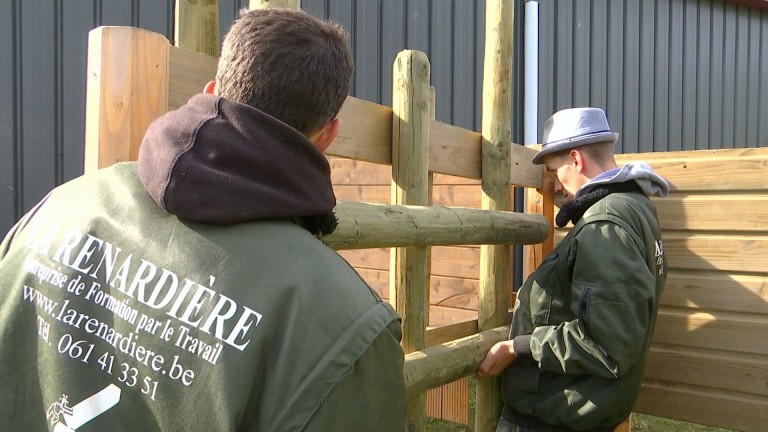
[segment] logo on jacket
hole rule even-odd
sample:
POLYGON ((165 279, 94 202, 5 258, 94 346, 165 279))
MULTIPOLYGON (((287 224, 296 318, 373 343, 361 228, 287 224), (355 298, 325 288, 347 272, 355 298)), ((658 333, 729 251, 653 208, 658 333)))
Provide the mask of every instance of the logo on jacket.
POLYGON ((662 275, 664 272, 664 268, 663 264, 664 260, 663 241, 659 240, 655 242, 655 248, 656 252, 655 252, 657 272, 658 275, 662 275))
POLYGON ((113 384, 111 384, 97 393, 89 397, 72 407, 69 407, 68 395, 64 395, 47 409, 46 414, 54 428, 53 432, 74 432, 81 426, 107 411, 118 403, 120 399, 121 389, 113 384))

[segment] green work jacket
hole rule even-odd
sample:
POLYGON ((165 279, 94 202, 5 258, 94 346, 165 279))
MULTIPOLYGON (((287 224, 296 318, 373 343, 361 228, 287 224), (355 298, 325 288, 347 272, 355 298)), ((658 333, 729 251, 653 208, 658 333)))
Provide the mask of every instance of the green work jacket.
POLYGON ((666 280, 666 265, 658 221, 653 203, 643 193, 613 193, 592 205, 566 236, 521 287, 516 301, 510 335, 519 358, 503 372, 503 401, 518 412, 552 424, 579 430, 617 425, 630 414, 639 392, 660 298, 666 280))
POLYGON ((291 220, 270 220, 222 226, 184 221, 163 211, 141 186, 134 163, 125 163, 74 180, 54 190, 10 231, 0 247, 0 419, 4 431, 338 431, 404 431, 405 405, 400 320, 392 308, 380 299, 344 260, 291 220))

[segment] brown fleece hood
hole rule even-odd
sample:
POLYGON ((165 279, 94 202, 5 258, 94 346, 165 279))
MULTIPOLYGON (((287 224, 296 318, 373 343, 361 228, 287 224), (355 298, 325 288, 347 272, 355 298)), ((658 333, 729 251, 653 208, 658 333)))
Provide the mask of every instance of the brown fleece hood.
POLYGON ((304 135, 276 119, 250 106, 208 94, 197 94, 186 105, 159 118, 151 124, 143 140, 139 155, 138 166, 141 181, 155 201, 169 213, 184 219, 221 225, 266 219, 310 216, 330 213, 336 203, 330 180, 330 168, 326 159, 304 135))

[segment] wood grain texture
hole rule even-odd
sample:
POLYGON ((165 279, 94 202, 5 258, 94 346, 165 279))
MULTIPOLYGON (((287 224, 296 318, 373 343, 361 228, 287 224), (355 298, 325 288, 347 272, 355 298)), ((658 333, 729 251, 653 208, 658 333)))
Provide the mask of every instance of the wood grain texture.
POLYGON ((665 307, 706 311, 710 313, 727 312, 768 316, 768 278, 763 274, 757 275, 730 274, 717 271, 694 271, 674 270, 669 273, 664 293, 661 299, 661 305, 665 307))
POLYGON ((637 412, 686 421, 736 430, 752 432, 760 432, 765 430, 765 426, 768 422, 768 404, 765 398, 743 395, 692 386, 661 382, 653 382, 644 384, 635 408, 637 412))
POLYGON ((768 233, 768 194, 747 193, 737 194, 722 193, 718 194, 713 193, 697 194, 675 193, 665 198, 654 198, 662 229, 666 231, 676 230, 695 231, 723 231, 725 227, 729 231, 764 233, 768 233))
POLYGON ((275 8, 279 8, 300 9, 300 0, 249 0, 249 9, 275 8))
POLYGON ((711 388, 765 397, 768 396, 768 367, 766 367, 767 356, 754 355, 715 350, 708 347, 704 349, 696 349, 680 345, 668 345, 658 344, 650 350, 645 376, 646 380, 652 380, 711 388))
POLYGON ((87 90, 86 105, 85 173, 124 161, 136 160, 141 142, 148 125, 168 109, 168 60, 170 43, 162 35, 141 29, 129 27, 98 27, 89 33, 87 90))
POLYGON ((661 344, 678 345, 690 347, 763 356, 763 363, 768 367, 768 338, 765 331, 768 325, 768 319, 764 316, 719 312, 715 313, 696 310, 675 310, 660 308, 653 338, 653 344, 661 344))
POLYGON ((169 70, 169 91, 168 100, 169 109, 176 109, 182 106, 194 95, 201 93, 206 83, 215 79, 218 58, 195 52, 184 48, 170 47, 169 70))
POLYGON ((322 242, 334 249, 360 249, 390 247, 415 247, 445 245, 474 245, 483 244, 502 245, 531 244, 541 242, 548 234, 549 224, 543 216, 511 212, 491 211, 458 207, 386 205, 356 202, 339 202, 334 210, 340 224, 334 233, 325 237, 322 242))
POLYGON ((219 33, 219 15, 218 0, 175 0, 175 6, 174 45, 213 57, 218 57, 220 52, 219 33))
POLYGON ((405 355, 404 375, 406 384, 406 395, 413 395, 450 382, 467 375, 474 373, 490 347, 497 342, 507 339, 509 327, 503 326, 460 339, 442 344, 429 347, 423 350, 405 355))
MULTIPOLYGON (((486 4, 486 18, 483 81, 482 132, 482 209, 507 211, 511 209, 510 189, 511 157, 511 102, 512 98, 511 75, 512 58, 509 47, 513 46, 513 2, 509 0, 488 0, 486 4)), ((499 326, 505 321, 508 307, 511 278, 511 251, 510 247, 482 245, 480 260, 480 277, 478 297, 478 331, 484 331, 499 326)), ((494 432, 501 412, 501 381, 499 376, 477 379, 476 394, 475 431, 480 432, 494 432)))
MULTIPOLYGON (((425 54, 419 51, 409 50, 398 53, 393 65, 392 168, 392 180, 391 203, 398 205, 430 205, 430 180, 428 168, 429 139, 433 97, 430 85, 430 64, 425 54)), ((390 280, 390 298, 402 320, 403 335, 401 343, 406 354, 425 348, 425 334, 429 301, 430 256, 428 247, 399 247, 391 249, 390 280)), ((426 396, 423 392, 410 393, 407 405, 407 428, 415 432, 425 431, 426 396)))

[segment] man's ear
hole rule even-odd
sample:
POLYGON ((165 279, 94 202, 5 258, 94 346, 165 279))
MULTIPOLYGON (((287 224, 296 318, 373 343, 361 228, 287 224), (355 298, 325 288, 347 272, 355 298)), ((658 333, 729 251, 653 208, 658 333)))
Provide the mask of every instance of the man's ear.
POLYGON ((217 86, 217 85, 216 81, 209 81, 204 87, 203 92, 208 94, 212 94, 212 95, 216 94, 217 86))
POLYGON ((340 121, 338 118, 334 118, 329 122, 318 132, 309 138, 321 153, 327 149, 337 136, 340 129, 340 121))
POLYGON ((572 149, 569 155, 571 159, 571 163, 573 164, 576 169, 578 173, 582 173, 586 169, 585 165, 585 161, 584 154, 580 150, 576 149, 572 149))

